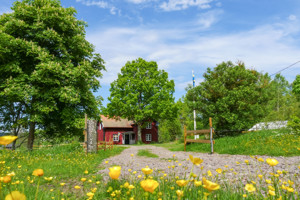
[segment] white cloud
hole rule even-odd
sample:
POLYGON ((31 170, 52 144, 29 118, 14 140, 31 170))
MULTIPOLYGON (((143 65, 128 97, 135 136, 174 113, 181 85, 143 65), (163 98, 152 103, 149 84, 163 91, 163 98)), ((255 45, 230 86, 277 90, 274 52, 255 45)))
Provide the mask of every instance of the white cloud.
POLYGON ((292 21, 298 20, 296 19, 298 18, 294 15, 289 15, 288 19, 292 21))
MULTIPOLYGON (((247 67, 272 74, 289 65, 299 60, 300 50, 297 39, 295 35, 299 34, 299 26, 291 22, 286 22, 282 24, 272 24, 257 27, 251 30, 216 35, 206 34, 199 34, 199 30, 187 31, 183 28, 174 28, 156 29, 144 27, 121 28, 117 27, 113 28, 102 29, 93 33, 88 33, 88 40, 95 45, 98 51, 106 62, 107 70, 104 74, 104 78, 101 80, 104 85, 107 85, 116 79, 121 67, 127 62, 141 57, 149 61, 153 60, 157 62, 160 69, 165 69, 174 78, 176 86, 176 90, 184 91, 184 89, 191 80, 191 72, 194 68, 196 78, 200 78, 207 67, 213 67, 222 62, 230 60, 234 62, 239 60, 244 61, 247 67), (187 78, 178 78, 180 75, 187 78)), ((285 75, 291 76, 290 81, 294 80, 295 72, 300 71, 300 65, 295 65, 291 71, 284 71, 285 75)))
POLYGON ((120 13, 119 9, 118 9, 114 6, 105 1, 97 0, 99 1, 95 0, 76 0, 76 2, 79 2, 83 4, 83 5, 90 6, 96 6, 100 8, 107 9, 109 9, 111 14, 114 15, 118 12, 120 13))
POLYGON ((172 11, 183 10, 193 6, 197 7, 201 9, 206 9, 211 7, 210 4, 213 0, 168 0, 167 2, 163 2, 159 7, 165 11, 172 11))
POLYGON ((126 0, 126 1, 131 3, 138 4, 144 3, 152 1, 157 1, 155 0, 126 0))

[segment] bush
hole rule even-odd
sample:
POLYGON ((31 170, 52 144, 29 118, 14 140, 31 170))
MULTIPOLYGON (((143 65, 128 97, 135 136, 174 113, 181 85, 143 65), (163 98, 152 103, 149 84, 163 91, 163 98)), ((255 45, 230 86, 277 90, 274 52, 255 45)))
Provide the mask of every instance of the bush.
POLYGON ((293 116, 291 120, 289 121, 288 122, 287 126, 293 130, 296 134, 300 134, 300 118, 296 117, 298 116, 293 116))

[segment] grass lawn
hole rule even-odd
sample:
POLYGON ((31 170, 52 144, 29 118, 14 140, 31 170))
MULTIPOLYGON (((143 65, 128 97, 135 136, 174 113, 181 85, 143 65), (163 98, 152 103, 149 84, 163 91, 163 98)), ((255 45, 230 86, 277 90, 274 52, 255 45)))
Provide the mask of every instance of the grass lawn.
POLYGON ((77 199, 89 191, 79 190, 73 192, 75 184, 81 186, 84 184, 88 184, 95 187, 101 179, 101 175, 95 173, 99 170, 98 166, 104 159, 120 153, 126 148, 117 146, 112 150, 100 151, 96 154, 90 154, 86 155, 82 147, 79 143, 67 145, 63 146, 58 146, 58 145, 51 147, 38 149, 31 152, 24 150, 13 151, 4 149, 0 151, 0 177, 3 177, 8 174, 15 174, 12 178, 11 184, 2 184, 2 192, 0 184, 0 200, 4 199, 5 195, 9 193, 9 190, 13 191, 16 190, 26 193, 27 199, 34 199, 35 194, 38 183, 39 183, 39 191, 37 199, 59 199, 63 198, 72 199, 77 199), (43 169, 44 175, 40 178, 32 175, 34 169, 43 169), (81 181, 81 178, 86 178, 86 182, 81 181), (60 183, 65 183, 65 185, 61 187, 60 183))
POLYGON ((144 150, 138 150, 137 156, 143 156, 147 157, 158 158, 159 156, 155 154, 154 154, 148 150, 146 149, 144 150))
MULTIPOLYGON (((264 130, 255 132, 251 132, 243 134, 238 136, 232 137, 226 137, 215 139, 214 152, 222 154, 228 154, 251 155, 257 155, 280 156, 300 156, 300 139, 299 135, 291 134, 290 130, 283 129, 279 130, 264 130)), ((202 152, 210 152, 210 144, 194 143, 187 145, 187 151, 202 152)), ((182 141, 180 142, 176 142, 160 144, 156 144, 154 145, 165 147, 172 151, 184 151, 184 145, 182 141)))

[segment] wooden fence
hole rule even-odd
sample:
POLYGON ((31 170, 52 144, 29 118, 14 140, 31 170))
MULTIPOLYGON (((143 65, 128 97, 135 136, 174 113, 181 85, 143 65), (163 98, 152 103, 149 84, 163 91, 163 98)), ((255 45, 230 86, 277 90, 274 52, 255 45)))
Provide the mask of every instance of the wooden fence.
POLYGON ((210 129, 198 130, 186 130, 186 126, 184 126, 184 151, 186 151, 186 145, 190 143, 210 143, 211 145, 211 153, 214 153, 213 146, 215 143, 214 139, 213 141, 213 136, 214 130, 212 126, 212 120, 210 117, 209 120, 210 129), (187 136, 194 136, 196 135, 206 135, 207 137, 208 138, 208 134, 210 139, 206 139, 207 140, 201 139, 188 139, 187 136))

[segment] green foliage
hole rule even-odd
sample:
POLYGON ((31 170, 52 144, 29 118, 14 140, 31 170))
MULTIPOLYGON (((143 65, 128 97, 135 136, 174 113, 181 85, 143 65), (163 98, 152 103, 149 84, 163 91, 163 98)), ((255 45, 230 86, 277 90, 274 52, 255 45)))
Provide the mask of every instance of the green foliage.
POLYGON ((294 81, 292 85, 292 90, 294 94, 298 97, 298 100, 300 100, 300 75, 297 75, 295 80, 294 81))
POLYGON ((293 116, 290 121, 289 120, 287 126, 292 129, 295 133, 300 135, 300 118, 296 116, 293 116))
POLYGON ((74 131, 76 119, 83 118, 83 114, 87 113, 90 117, 94 117, 98 116, 98 103, 92 92, 97 90, 100 85, 98 79, 102 76, 101 71, 105 69, 103 63, 104 63, 99 54, 93 54, 94 48, 85 38, 85 29, 86 23, 75 18, 76 10, 73 8, 63 8, 58 0, 24 0, 15 2, 12 8, 12 13, 0 15, 0 75, 0 98, 12 103, 19 103, 25 106, 24 114, 27 115, 30 122, 30 137, 33 141, 34 130, 37 124, 51 134, 58 132, 62 134, 67 131, 74 131))
POLYGON ((142 156, 154 158, 158 158, 159 156, 155 154, 154 154, 147 149, 140 149, 142 150, 138 150, 137 156, 142 156))
MULTIPOLYGON (((169 119, 175 118, 177 115, 177 109, 173 99, 174 87, 174 80, 168 80, 168 76, 167 72, 158 69, 157 63, 153 61, 148 62, 140 58, 131 62, 127 62, 125 66, 121 68, 121 72, 118 76, 118 79, 111 83, 109 102, 105 111, 109 116, 118 116, 135 121, 140 128, 145 122, 150 120, 169 119)), ((140 140, 140 134, 138 134, 138 140, 140 140)))
POLYGON ((177 138, 181 137, 183 134, 183 128, 180 121, 179 117, 173 120, 168 120, 168 119, 160 121, 159 126, 159 142, 168 142, 173 141, 177 138))
MULTIPOLYGON (((228 136, 220 138, 216 138, 214 146, 214 152, 221 154, 244 155, 257 155, 280 156, 300 156, 300 151, 297 149, 300 145, 299 135, 293 134, 289 129, 281 129, 279 130, 263 130, 255 132, 250 132, 236 136, 228 136)), ((202 152, 209 153, 211 150, 210 144, 192 143, 186 146, 187 151, 202 152)), ((174 143, 156 144, 154 145, 159 146, 165 147, 172 151, 183 151, 184 147, 184 143, 176 143, 172 142, 174 143)))
POLYGON ((276 74, 275 78, 271 81, 270 88, 267 90, 271 91, 269 92, 270 100, 267 105, 267 114, 263 121, 269 121, 288 120, 295 114, 300 112, 299 102, 297 102, 296 96, 292 93, 291 86, 285 78, 279 74, 276 74))
POLYGON ((230 62, 223 62, 212 70, 209 67, 204 75, 205 80, 194 88, 188 88, 187 95, 190 108, 195 106, 196 110, 202 114, 203 123, 208 124, 208 117, 212 117, 215 130, 233 130, 248 129, 265 116, 266 106, 269 100, 269 91, 267 90, 270 86, 270 79, 268 75, 259 73, 254 70, 247 69, 243 63, 238 63, 235 65, 230 62), (193 104, 193 100, 195 100, 195 105, 193 104))

